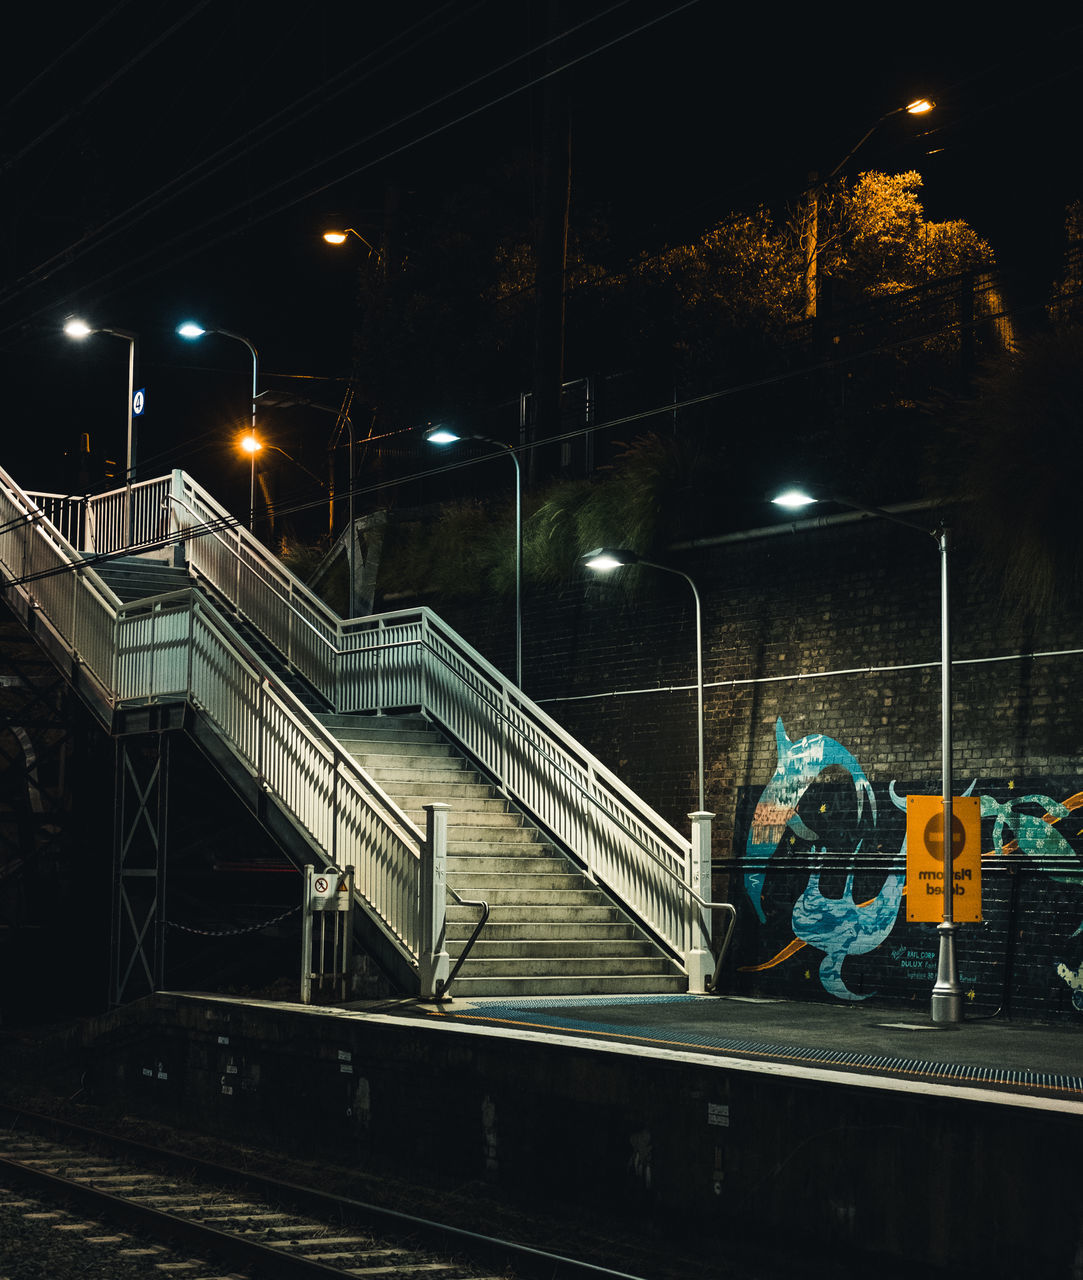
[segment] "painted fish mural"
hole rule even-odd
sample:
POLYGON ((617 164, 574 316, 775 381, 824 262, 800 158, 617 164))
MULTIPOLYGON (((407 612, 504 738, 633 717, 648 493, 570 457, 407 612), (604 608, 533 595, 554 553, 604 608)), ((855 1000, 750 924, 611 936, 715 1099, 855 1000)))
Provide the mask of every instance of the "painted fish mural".
MULTIPOLYGON (((775 726, 777 765, 774 774, 759 796, 746 835, 744 889, 760 923, 767 923, 763 899, 768 865, 789 834, 810 843, 813 862, 806 885, 793 903, 791 917, 794 938, 766 963, 742 966, 745 971, 760 971, 777 966, 808 945, 823 952, 818 976, 825 991, 839 1000, 856 1001, 869 997, 850 991, 842 975, 845 958, 875 951, 895 930, 905 889, 906 835, 876 896, 860 903, 854 893, 855 869, 852 863, 838 898, 823 892, 823 857, 829 848, 824 832, 814 832, 798 811, 804 796, 828 768, 837 767, 850 775, 856 804, 856 828, 861 836, 852 853, 856 861, 865 840, 875 839, 878 818, 875 793, 857 758, 837 740, 815 733, 794 741, 787 735, 781 716, 775 726)), ((1041 861, 1050 880, 1077 887, 1083 885, 1083 865, 1072 843, 1054 825, 1083 806, 1082 791, 1061 803, 1043 794, 1028 794, 1001 801, 990 795, 981 795, 981 818, 992 822, 992 855, 1021 854, 1041 861), (1023 812, 1026 805, 1039 807, 1041 813, 1023 812)), ((1073 1006, 1083 1013, 1083 968, 1058 964, 1057 975, 1071 989, 1073 1006)), ((892 781, 887 788, 892 805, 905 813, 906 799, 892 781)), ((978 785, 974 779, 964 794, 972 794, 978 785)), ((846 851, 835 845, 830 851, 836 855, 846 851)), ((1082 922, 1071 937, 1083 934, 1082 922)))
POLYGON ((792 921, 795 937, 825 952, 819 971, 821 983, 828 993, 842 1000, 861 1000, 869 997, 851 992, 842 979, 842 964, 847 957, 873 951, 889 936, 895 926, 905 886, 905 873, 900 871, 889 874, 879 894, 869 902, 859 904, 853 895, 854 873, 848 875, 842 896, 838 898, 825 897, 820 890, 820 873, 814 873, 793 908, 792 921))
POLYGON ((761 924, 767 920, 761 903, 767 863, 777 850, 787 830, 791 830, 802 839, 816 841, 818 836, 796 815, 802 796, 827 768, 837 765, 849 773, 854 781, 859 820, 866 798, 875 824, 876 803, 872 788, 856 758, 837 741, 821 734, 808 735, 795 742, 788 737, 781 716, 776 720, 776 743, 778 762, 774 775, 760 796, 751 822, 745 853, 747 859, 757 866, 745 874, 744 885, 761 924))

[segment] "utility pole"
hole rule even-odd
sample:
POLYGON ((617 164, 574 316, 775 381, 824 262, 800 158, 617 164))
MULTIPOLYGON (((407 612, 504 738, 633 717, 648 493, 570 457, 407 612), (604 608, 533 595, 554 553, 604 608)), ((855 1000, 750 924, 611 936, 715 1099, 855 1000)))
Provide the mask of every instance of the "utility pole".
MULTIPOLYGON (((535 419, 531 435, 538 440, 560 433, 562 386, 564 379, 565 282, 571 187, 571 124, 567 82, 563 74, 550 75, 543 84, 542 129, 539 150, 540 176, 540 202, 536 247, 534 378, 535 419)), ((548 11, 549 35, 560 32, 564 18, 564 0, 550 0, 548 11)), ((548 50, 546 70, 554 70, 558 56, 555 45, 548 50)), ((532 469, 534 453, 528 454, 528 466, 532 469)))

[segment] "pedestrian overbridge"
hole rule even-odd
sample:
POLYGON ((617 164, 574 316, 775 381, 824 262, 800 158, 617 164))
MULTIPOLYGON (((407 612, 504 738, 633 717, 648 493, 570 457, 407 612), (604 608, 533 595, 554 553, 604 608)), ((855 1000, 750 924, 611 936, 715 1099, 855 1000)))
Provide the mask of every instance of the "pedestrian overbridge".
POLYGON ((403 992, 437 999, 454 987, 474 995, 701 992, 710 988, 732 927, 733 907, 710 900, 710 814, 693 814, 691 840, 669 825, 428 608, 343 620, 283 566, 229 513, 182 471, 90 498, 27 492, 0 470, 0 584, 7 602, 118 744, 112 997, 118 1003, 162 986, 161 900, 168 846, 167 806, 154 801, 168 773, 168 742, 173 731, 191 734, 293 861, 323 870, 353 868, 356 938, 403 992), (163 751, 145 775, 122 751, 126 739, 155 733, 163 751), (149 848, 133 866, 124 822, 152 831, 149 848))

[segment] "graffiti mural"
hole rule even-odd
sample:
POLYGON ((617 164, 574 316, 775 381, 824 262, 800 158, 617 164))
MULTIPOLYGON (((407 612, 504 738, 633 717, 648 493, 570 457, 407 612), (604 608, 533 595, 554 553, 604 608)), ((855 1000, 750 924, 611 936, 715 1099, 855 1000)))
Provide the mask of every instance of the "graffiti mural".
MULTIPOLYGON (((741 972, 762 974, 787 967, 800 954, 805 978, 816 980, 824 993, 840 1001, 860 1001, 881 993, 869 980, 872 974, 894 989, 935 977, 936 927, 908 924, 905 917, 905 813, 907 793, 937 791, 935 786, 890 781, 878 794, 857 757, 844 744, 819 732, 791 740, 780 717, 775 726, 777 766, 766 786, 746 797, 747 828, 740 846, 744 893, 760 927, 754 931, 760 954, 740 966, 741 972), (875 952, 874 963, 859 965, 855 959, 875 952)), ((980 794, 984 865, 1010 874, 986 881, 984 950, 960 966, 960 978, 972 999, 978 986, 1003 980, 1004 956, 995 955, 995 941, 1003 933, 1005 955, 1011 951, 1010 936, 1027 917, 1020 893, 1034 894, 1052 883, 1066 888, 1057 898, 1057 922, 1051 932, 1061 953, 1042 967, 1050 983, 1059 986, 1075 1011, 1083 1013, 1083 791, 1060 800, 1036 790, 1017 795, 1015 782, 973 779, 962 794, 980 794)))

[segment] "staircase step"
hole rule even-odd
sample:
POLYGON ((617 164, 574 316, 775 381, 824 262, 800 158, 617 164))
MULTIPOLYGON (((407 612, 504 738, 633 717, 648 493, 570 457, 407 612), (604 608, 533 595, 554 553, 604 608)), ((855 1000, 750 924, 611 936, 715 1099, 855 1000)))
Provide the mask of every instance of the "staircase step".
MULTIPOLYGON (((464 859, 486 857, 491 858, 505 856, 509 850, 519 849, 541 853, 548 847, 536 842, 518 842, 513 839, 504 839, 489 837, 481 839, 471 838, 458 830, 454 824, 449 824, 448 837, 448 854, 464 859)), ((571 871, 580 879, 582 874, 560 859, 558 865, 561 871, 571 871)), ((464 868, 461 874, 470 874, 464 868)))
POLYGON ((571 940, 567 939, 521 938, 512 943, 505 940, 490 939, 486 928, 471 950, 471 960, 496 962, 507 960, 519 960, 525 957, 547 962, 557 961, 566 968, 583 967, 572 963, 586 957, 604 958, 608 962, 616 962, 625 959, 651 959, 655 953, 650 943, 644 939, 610 940, 601 945, 594 939, 571 940))
POLYGON ((569 864, 562 859, 554 856, 535 856, 541 853, 541 847, 529 845, 524 852, 505 856, 483 856, 471 854, 448 853, 447 868, 449 880, 458 890, 463 883, 472 882, 482 883, 482 877, 499 876, 507 874, 549 874, 555 871, 566 873, 569 864))
POLYGON ((498 996, 510 999, 527 996, 671 994, 687 993, 687 977, 681 974, 663 975, 638 975, 632 974, 610 975, 593 974, 514 978, 508 977, 469 977, 468 973, 471 967, 469 960, 452 985, 452 998, 467 999, 474 996, 498 996))
POLYGON ((467 768, 461 755, 453 754, 451 742, 443 742, 438 739, 420 741, 408 740, 367 739, 367 737, 350 737, 339 731, 335 736, 348 752, 359 759, 387 759, 388 764, 396 764, 398 768, 406 768, 411 764, 416 764, 423 768, 440 768, 434 761, 446 759, 451 760, 457 769, 467 768))
MULTIPOLYGON (((464 897, 476 897, 488 901, 493 913, 490 926, 500 923, 514 924, 520 929, 533 928, 540 924, 559 923, 588 926, 613 923, 622 924, 628 921, 618 907, 607 905, 554 905, 551 900, 544 905, 519 903, 497 903, 482 893, 472 895, 459 890, 464 897)), ((478 909, 460 905, 452 901, 447 905, 447 915, 449 922, 465 921, 476 922, 478 909)))
POLYGON ((484 877, 476 879, 457 878, 453 886, 461 895, 471 897, 483 896, 491 904, 495 902, 539 902, 551 893, 575 893, 583 896, 584 901, 602 901, 602 896, 598 890, 591 888, 582 888, 582 877, 574 873, 551 871, 544 873, 513 873, 502 876, 484 877))
MULTIPOLYGON (((448 803, 448 885, 461 896, 487 902, 492 914, 453 986, 456 994, 682 992, 688 984, 672 960, 563 853, 422 717, 370 717, 321 714, 319 720, 366 773, 423 829, 426 820, 425 803, 448 803)), ((477 925, 479 908, 458 903, 448 895, 447 938, 453 955, 461 951, 477 925)))
POLYGON ((486 784, 472 780, 472 774, 464 771, 458 779, 449 770, 444 770, 438 776, 420 779, 415 771, 396 771, 362 766, 368 774, 381 784, 386 791, 400 801, 415 800, 422 796, 426 802, 435 801, 453 803, 456 799, 469 800, 483 799, 492 793, 486 784))
POLYGON ((571 963, 567 957, 546 957, 526 955, 507 956, 491 960, 478 957, 475 947, 462 972, 470 971, 470 976, 481 978, 501 975, 509 978, 558 977, 569 973, 608 976, 669 976, 673 971, 673 964, 662 956, 611 957, 594 955, 571 963))
MULTIPOLYGON (((504 943, 532 937, 538 943, 553 941, 573 944, 587 941, 605 951, 616 943, 637 940, 636 927, 627 921, 581 923, 522 921, 503 923, 499 917, 495 919, 490 916, 477 945, 481 945, 481 940, 504 943)), ((473 914, 458 921, 447 920, 447 936, 449 944, 464 942, 470 937, 477 920, 477 909, 471 909, 473 914)))

